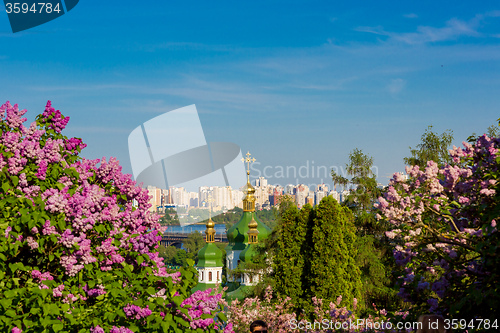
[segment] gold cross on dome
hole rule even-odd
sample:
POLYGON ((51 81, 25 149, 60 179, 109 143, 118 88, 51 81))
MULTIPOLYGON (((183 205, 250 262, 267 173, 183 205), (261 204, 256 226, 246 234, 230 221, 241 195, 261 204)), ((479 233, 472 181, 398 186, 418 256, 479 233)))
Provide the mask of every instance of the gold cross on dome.
POLYGON ((247 163, 247 175, 249 175, 250 171, 250 163, 252 163, 256 161, 256 160, 257 159, 249 157, 252 155, 248 152, 247 151, 246 158, 241 159, 242 162, 247 163))

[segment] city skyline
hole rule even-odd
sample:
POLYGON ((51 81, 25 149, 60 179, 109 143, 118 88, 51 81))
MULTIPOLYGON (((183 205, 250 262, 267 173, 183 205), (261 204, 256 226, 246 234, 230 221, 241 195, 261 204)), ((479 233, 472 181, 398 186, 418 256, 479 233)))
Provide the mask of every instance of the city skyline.
MULTIPOLYGON (((237 207, 242 208, 242 201, 245 195, 244 189, 246 185, 238 189, 234 189, 229 186, 203 186, 199 187, 198 191, 190 191, 183 187, 170 186, 166 189, 159 188, 155 186, 147 186, 151 204, 150 211, 163 211, 168 208, 184 208, 188 210, 194 208, 208 209, 217 212, 224 212, 237 207)), ((275 205, 279 204, 279 197, 286 195, 292 196, 299 209, 308 203, 312 206, 317 205, 325 196, 333 196, 337 201, 341 202, 349 193, 348 188, 343 188, 339 191, 331 188, 326 184, 319 184, 312 188, 305 184, 288 184, 284 186, 269 184, 267 180, 263 177, 259 177, 253 182, 255 191, 254 195, 256 199, 255 206, 257 210, 268 209, 275 205)))
POLYGON ((403 158, 410 155, 409 147, 415 147, 429 124, 439 133, 452 129, 457 147, 473 133, 481 134, 500 117, 499 113, 500 5, 491 1, 463 4, 447 1, 437 3, 429 1, 395 3, 390 1, 337 3, 322 1, 221 2, 159 3, 153 1, 135 2, 124 0, 118 5, 108 2, 84 1, 60 18, 29 30, 12 34, 6 13, 0 20, 0 36, 5 46, 0 53, 1 100, 16 103, 29 110, 27 116, 31 122, 50 98, 54 107, 71 118, 64 135, 81 137, 88 146, 81 155, 88 158, 118 157, 125 173, 132 173, 126 140, 132 130, 149 119, 180 107, 196 104, 208 142, 233 142, 256 156, 259 164, 253 166, 273 184, 302 183, 306 184, 331 183, 328 171, 333 167, 341 171, 347 162, 349 153, 356 148, 373 157, 379 182, 385 185, 394 172, 404 171, 403 158), (298 168, 309 165, 309 177, 300 177, 298 168), (312 175, 319 165, 322 177, 312 175))

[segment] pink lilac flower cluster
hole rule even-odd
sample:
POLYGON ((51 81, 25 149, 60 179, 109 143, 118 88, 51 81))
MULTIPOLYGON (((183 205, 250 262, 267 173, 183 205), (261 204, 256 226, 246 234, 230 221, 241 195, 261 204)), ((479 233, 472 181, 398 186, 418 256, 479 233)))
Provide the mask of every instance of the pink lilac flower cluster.
POLYGON ((51 105, 51 101, 48 101, 46 105, 45 110, 42 115, 42 117, 48 119, 46 120, 50 120, 49 128, 54 129, 57 133, 61 133, 61 132, 66 126, 69 121, 69 117, 64 117, 59 110, 55 110, 51 105))
POLYGON ((493 211, 497 204, 495 197, 497 193, 499 166, 497 161, 500 144, 500 138, 493 138, 483 135, 477 139, 475 144, 463 143, 464 148, 455 147, 449 152, 453 162, 440 167, 433 161, 428 162, 424 171, 417 166, 407 167, 406 172, 411 178, 407 181, 399 174, 395 174, 384 197, 380 197, 377 206, 379 210, 378 218, 388 220, 393 226, 393 230, 386 232, 386 236, 394 243, 394 256, 397 264, 403 267, 402 283, 399 295, 406 301, 413 302, 426 296, 430 312, 440 312, 440 303, 445 300, 443 305, 447 308, 461 297, 449 288, 455 283, 464 285, 460 288, 479 288, 488 278, 489 272, 485 265, 492 260, 484 260, 486 254, 481 249, 494 239, 497 230, 496 221, 483 212, 493 211), (468 286, 463 282, 468 281, 468 286))
POLYGON ((43 281, 52 280, 54 279, 52 275, 48 272, 42 273, 38 270, 33 270, 31 273, 32 277, 38 282, 41 289, 48 289, 50 288, 41 282, 43 281))
MULTIPOLYGON (((111 270, 114 265, 119 264, 125 260, 120 252, 132 250, 147 254, 151 257, 151 265, 155 267, 159 276, 166 276, 166 271, 163 262, 154 249, 161 237, 157 231, 159 227, 156 216, 148 213, 149 199, 147 191, 138 188, 130 176, 121 173, 121 167, 116 159, 89 160, 81 159, 67 166, 80 172, 80 177, 73 179, 65 175, 60 179, 67 185, 63 188, 50 188, 41 193, 28 182, 23 171, 28 159, 33 160, 38 167, 36 177, 40 180, 45 180, 48 166, 55 163, 65 163, 65 149, 73 150, 77 147, 81 148, 85 146, 80 139, 71 139, 67 140, 47 138, 44 145, 40 145, 40 139, 44 134, 44 130, 39 130, 32 124, 28 129, 23 126, 24 118, 20 118, 26 110, 19 111, 18 106, 7 103, 0 108, 1 112, 6 112, 8 125, 19 130, 12 132, 5 131, 0 139, 1 144, 14 155, 7 160, 10 174, 22 174, 17 189, 28 198, 34 198, 40 195, 45 203, 45 210, 53 214, 63 214, 70 228, 59 230, 48 219, 42 227, 42 236, 51 235, 60 235, 59 242, 70 250, 60 260, 68 275, 73 276, 83 269, 85 265, 96 261, 100 251, 94 251, 90 240, 86 238, 87 233, 91 233, 95 225, 110 224, 114 227, 110 235, 122 235, 120 246, 104 252, 105 256, 100 262, 103 270, 111 270), (88 181, 89 177, 95 177, 96 183, 113 184, 116 193, 110 196, 99 186, 88 181), (141 209, 137 209, 131 205, 134 199, 141 209), (125 195, 126 201, 119 199, 119 195, 125 195), (70 190, 77 187, 76 192, 70 190)), ((49 101, 41 118, 48 128, 60 133, 67 123, 70 117, 63 117, 59 111, 54 109, 49 101)), ((29 236, 25 241, 32 251, 38 248, 37 237, 29 236)), ((110 241, 104 238, 103 242, 110 241)))
POLYGON ((254 320, 264 320, 269 326, 270 331, 279 333, 294 332, 290 326, 290 322, 297 318, 292 309, 293 306, 290 301, 290 297, 273 299, 272 287, 268 286, 265 292, 265 296, 262 301, 257 297, 253 298, 247 297, 243 301, 233 300, 230 304, 224 300, 221 301, 229 319, 228 325, 225 327, 229 331, 246 331, 250 325, 254 320))
MULTIPOLYGON (((371 304, 376 315, 369 314, 366 318, 357 317, 355 313, 358 301, 355 297, 353 300, 352 309, 348 309, 346 306, 340 307, 342 300, 342 296, 338 296, 335 302, 330 302, 325 312, 322 299, 312 297, 312 303, 314 307, 314 321, 322 323, 328 322, 328 328, 322 327, 318 330, 318 326, 311 325, 311 321, 302 320, 297 324, 305 328, 304 332, 313 333, 317 333, 326 332, 330 333, 339 331, 353 333, 400 333, 404 331, 397 330, 395 323, 406 319, 409 313, 397 312, 393 316, 389 316, 388 312, 384 309, 378 310, 375 304, 371 304)), ((290 325, 287 332, 294 332, 295 330, 290 325)), ((410 330, 406 330, 408 333, 410 330)))
POLYGON ((102 285, 97 285, 97 288, 95 288, 89 289, 87 285, 82 288, 85 291, 89 297, 95 297, 106 294, 107 293, 104 286, 102 285))
POLYGON ((117 327, 113 326, 113 327, 110 331, 110 333, 134 333, 133 331, 125 327, 117 327))
MULTIPOLYGON (((66 280, 79 274, 85 277, 85 270, 97 268, 103 271, 122 270, 125 263, 138 267, 149 266, 159 282, 171 277, 175 284, 181 280, 180 272, 169 274, 157 250, 161 234, 157 215, 149 212, 150 202, 148 191, 137 186, 130 176, 122 173, 122 168, 116 158, 90 160, 76 156, 86 145, 79 138, 66 139, 60 134, 69 121, 69 117, 64 117, 59 110, 54 109, 49 100, 42 115, 27 128, 23 124, 27 119, 22 117, 27 112, 8 102, 0 106, 0 118, 4 117, 0 137, 0 169, 10 177, 15 178, 14 187, 4 194, 26 199, 31 205, 32 210, 44 210, 43 218, 28 217, 29 222, 14 230, 14 220, 4 229, 3 235, 34 256, 40 255, 47 259, 49 253, 45 251, 47 244, 60 251, 52 260, 57 261, 64 272, 51 291, 54 298, 65 303, 82 302, 106 293, 103 285, 90 289, 85 284, 77 291, 74 286, 67 285, 66 280), (140 264, 134 259, 139 254, 146 254, 140 264)), ((40 288, 49 288, 42 281, 55 279, 51 274, 34 269, 31 273, 33 279, 40 284, 40 288)), ((147 307, 140 310, 131 305, 124 309, 129 316, 143 318, 150 315, 152 311, 147 307)), ((213 308, 216 302, 208 298, 197 307, 213 308)), ((126 327, 115 327, 110 332, 130 332, 126 327)), ((100 327, 95 326, 94 331, 99 332, 100 327)), ((158 289, 165 285, 161 282, 158 289)))
MULTIPOLYGON (((133 331, 127 328, 123 327, 119 327, 113 326, 113 328, 111 328, 110 333, 133 333, 133 331)), ((93 333, 106 333, 105 330, 98 325, 90 329, 90 332, 93 333)))
POLYGON ((123 309, 127 318, 133 318, 138 320, 141 319, 145 318, 150 315, 152 314, 152 312, 149 308, 149 306, 146 306, 146 308, 142 308, 136 305, 130 304, 126 306, 123 309))
POLYGON ((264 320, 269 326, 269 331, 283 333, 303 332, 314 333, 347 332, 352 333, 356 332, 377 333, 400 333, 394 329, 396 325, 392 323, 405 319, 408 313, 394 313, 399 318, 389 316, 385 309, 379 310, 374 306, 375 315, 369 315, 365 318, 356 317, 355 312, 357 305, 357 298, 353 299, 352 309, 341 307, 342 295, 338 296, 335 302, 330 302, 326 307, 324 300, 316 297, 311 298, 313 320, 298 320, 292 310, 292 305, 289 298, 273 298, 272 288, 268 285, 263 301, 257 297, 253 298, 247 297, 243 301, 235 300, 229 304, 225 303, 229 320, 230 328, 236 331, 246 331, 251 323, 255 320, 264 320), (314 326, 314 322, 321 323, 320 327, 314 326), (328 323, 328 328, 324 327, 323 323, 328 323), (361 319, 364 325, 359 325, 361 319))
POLYGON ((64 284, 62 284, 58 286, 53 289, 53 296, 56 297, 62 297, 63 295, 62 291, 63 291, 65 287, 64 284))
POLYGON ((213 293, 212 287, 204 291, 199 290, 195 292, 189 297, 184 300, 181 304, 181 308, 188 308, 188 313, 191 319, 190 324, 191 328, 195 329, 200 328, 204 329, 207 328, 214 323, 214 318, 207 318, 203 319, 202 315, 206 314, 210 314, 220 309, 221 293, 213 293))

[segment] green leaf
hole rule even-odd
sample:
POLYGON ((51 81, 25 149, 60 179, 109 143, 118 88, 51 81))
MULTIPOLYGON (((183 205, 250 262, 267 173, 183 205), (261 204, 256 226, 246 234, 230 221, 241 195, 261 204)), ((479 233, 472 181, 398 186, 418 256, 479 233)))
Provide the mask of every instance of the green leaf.
POLYGON ((185 327, 189 327, 189 323, 183 319, 179 317, 178 316, 177 320, 181 325, 185 327))
POLYGON ((218 314, 218 318, 225 322, 227 322, 227 318, 224 313, 220 312, 218 314))
POLYGON ((5 297, 10 298, 12 298, 16 296, 17 292, 14 290, 6 290, 4 293, 5 297))
POLYGON ((171 325, 170 326, 170 321, 165 321, 167 320, 161 322, 161 326, 164 332, 167 332, 169 329, 171 325))
POLYGON ((181 302, 182 304, 183 298, 180 296, 176 296, 172 298, 172 301, 178 306, 180 306, 181 302))
POLYGON ((64 219, 63 218, 59 218, 57 222, 57 224, 61 230, 65 230, 66 228, 66 223, 64 219))
POLYGON ((11 176, 12 184, 13 182, 14 187, 18 185, 19 181, 19 178, 16 176, 11 176))
POLYGON ((53 324, 52 327, 55 332, 57 332, 63 329, 64 327, 65 326, 61 323, 56 323, 58 324, 53 324))
POLYGON ((12 303, 12 299, 4 298, 0 300, 0 304, 6 309, 8 309, 12 303))
POLYGON ((9 317, 14 318, 17 316, 15 311, 12 309, 8 309, 7 311, 6 309, 5 315, 9 317))

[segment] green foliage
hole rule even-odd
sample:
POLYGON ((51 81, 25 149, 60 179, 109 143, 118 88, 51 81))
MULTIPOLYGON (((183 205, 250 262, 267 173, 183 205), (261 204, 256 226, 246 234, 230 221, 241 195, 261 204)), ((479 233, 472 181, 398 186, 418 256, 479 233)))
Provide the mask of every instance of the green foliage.
POLYGON ((358 250, 358 254, 356 258, 356 262, 361 271, 361 277, 363 288, 363 298, 365 301, 365 308, 370 309, 372 304, 376 304, 379 309, 393 310, 401 309, 402 303, 401 299, 397 295, 397 291, 393 288, 396 278, 392 276, 391 269, 395 266, 391 250, 386 246, 381 246, 379 241, 374 235, 366 235, 362 237, 358 237, 355 246, 358 250))
POLYGON ((309 227, 307 239, 309 243, 306 260, 309 264, 308 274, 305 278, 306 283, 309 287, 308 292, 308 298, 316 297, 321 298, 327 303, 335 301, 338 296, 343 296, 343 304, 352 304, 353 298, 362 299, 361 273, 355 261, 357 250, 355 246, 356 238, 353 215, 348 208, 340 206, 333 197, 327 196, 321 202, 309 215, 309 227))
MULTIPOLYGON (((226 224, 226 232, 230 228, 236 223, 238 222, 243 214, 243 209, 236 207, 223 214, 217 215, 211 219, 216 223, 222 223, 226 224)), ((277 211, 276 207, 273 207, 269 210, 257 210, 256 213, 258 219, 267 226, 272 229, 276 226, 276 217, 277 211)))
POLYGON ((163 225, 178 225, 180 224, 177 213, 173 208, 168 208, 167 210, 166 208, 164 215, 159 219, 159 223, 163 225))
MULTIPOLYGON (((352 177, 350 181, 346 180, 353 188, 342 205, 350 208, 355 217, 355 223, 357 238, 356 246, 358 250, 356 262, 361 271, 365 308, 370 308, 373 303, 388 309, 394 308, 401 304, 395 297, 395 291, 389 287, 394 284, 391 273, 394 263, 389 246, 385 241, 384 233, 387 229, 388 223, 376 220, 376 212, 373 206, 382 192, 377 183, 376 176, 372 171, 374 162, 372 157, 365 154, 359 149, 354 149, 349 155, 349 160, 346 166, 347 174, 352 177)), ((334 181, 341 177, 332 172, 334 181)))
MULTIPOLYGON (((137 188, 130 176, 121 174, 121 168, 115 159, 90 161, 77 156, 84 146, 80 139, 69 139, 60 133, 68 119, 51 107, 49 102, 44 112, 28 130, 22 125, 24 112, 6 102, 0 109, 0 332, 15 332, 15 327, 25 332, 88 332, 99 325, 107 333, 115 326, 126 332, 182 332, 190 329, 186 308, 179 305, 191 295, 191 289, 196 283, 196 271, 191 264, 177 273, 169 275, 157 255, 158 234, 159 226, 155 216, 149 213, 147 191, 137 188), (131 307, 142 313, 139 318, 124 309, 131 307)), ((216 313, 209 311, 213 319, 216 313)), ((208 330, 215 331, 213 324, 208 330)))
POLYGON ((496 125, 492 125, 488 127, 486 132, 487 136, 491 138, 495 138, 500 137, 500 127, 496 125))
POLYGON ((410 178, 406 179, 395 174, 389 185, 389 189, 378 205, 381 215, 392 224, 394 229, 387 233, 394 245, 394 254, 396 262, 400 267, 400 295, 411 304, 413 311, 440 312, 451 318, 469 320, 488 319, 493 321, 498 319, 498 308, 500 304, 500 236, 497 223, 500 219, 500 198, 499 194, 500 164, 500 139, 481 136, 472 144, 464 143, 464 148, 455 148, 449 153, 454 163, 440 167, 434 162, 429 162, 426 168, 422 170, 418 167, 410 167, 406 170, 410 178))
POLYGON ((303 254, 307 244, 305 240, 309 215, 312 206, 307 205, 299 212, 292 199, 287 197, 280 202, 279 219, 278 226, 279 230, 276 245, 276 252, 274 256, 273 264, 275 288, 279 295, 290 297, 295 308, 295 312, 299 312, 303 305, 303 300, 305 286, 303 286, 303 272, 305 268, 305 258, 303 254))
POLYGON ((336 186, 339 185, 345 190, 347 185, 349 184, 349 180, 346 178, 342 176, 337 174, 336 172, 332 170, 331 173, 332 179, 334 186, 334 190, 336 190, 336 186))
MULTIPOLYGON (((373 210, 373 204, 380 195, 381 191, 377 186, 376 175, 372 172, 373 164, 373 158, 363 153, 362 150, 355 148, 349 155, 349 161, 346 167, 347 174, 352 177, 350 181, 345 179, 346 184, 351 184, 353 188, 343 203, 351 208, 356 216, 364 212, 373 210)), ((332 170, 332 177, 334 182, 339 176, 332 170)))
POLYGON ((173 259, 173 264, 179 266, 183 266, 183 267, 187 265, 188 254, 187 253, 184 249, 178 249, 173 259))
POLYGON ((410 147, 411 156, 404 158, 404 163, 411 166, 414 165, 418 165, 423 170, 426 166, 428 161, 434 161, 440 166, 441 166, 447 163, 451 163, 451 160, 448 151, 453 140, 453 133, 450 129, 440 134, 436 133, 432 131, 433 126, 429 125, 425 131, 421 138, 421 143, 418 144, 415 149, 410 147))
POLYGON ((183 243, 184 247, 185 248, 187 253, 189 253, 191 258, 195 260, 196 263, 197 261, 197 254, 200 249, 205 245, 205 241, 203 236, 200 232, 196 231, 194 231, 188 235, 187 239, 185 239, 183 243))
POLYGON ((166 247, 162 245, 160 245, 158 249, 159 255, 160 257, 164 258, 165 263, 169 263, 173 264, 173 260, 176 254, 178 249, 174 246, 168 246, 166 247))
POLYGON ((291 298, 297 315, 305 311, 307 316, 312 316, 313 308, 310 300, 314 297, 323 299, 325 307, 331 302, 335 302, 339 296, 343 297, 343 303, 352 304, 354 298, 360 300, 362 296, 361 273, 355 261, 357 250, 355 245, 356 238, 353 215, 348 208, 340 206, 331 196, 324 198, 318 206, 314 208, 307 204, 299 211, 292 200, 286 200, 281 204, 277 229, 273 261, 274 280, 276 290, 281 297, 287 296, 291 298))

